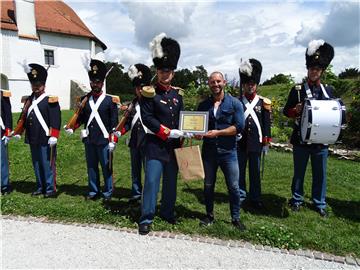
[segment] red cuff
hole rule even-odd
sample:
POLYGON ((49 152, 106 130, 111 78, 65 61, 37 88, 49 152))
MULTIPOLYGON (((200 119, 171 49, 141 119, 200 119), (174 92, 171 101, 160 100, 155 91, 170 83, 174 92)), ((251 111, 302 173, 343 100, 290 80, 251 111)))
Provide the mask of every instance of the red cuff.
POLYGON ((50 128, 50 136, 53 137, 59 138, 60 130, 54 128, 50 128))
POLYGON ((109 136, 109 142, 117 143, 118 142, 118 138, 114 133, 110 133, 109 136))
POLYGON ((299 116, 297 112, 296 113, 296 108, 292 108, 288 109, 288 113, 287 111, 289 117, 291 118, 295 118, 299 116))
POLYGON ((123 127, 120 132, 121 132, 121 135, 123 135, 127 132, 125 128, 126 127, 123 127))
POLYGON ((5 131, 4 135, 8 137, 12 136, 11 135, 11 131, 12 132, 10 128, 6 128, 5 131))
POLYGON ((264 137, 263 136, 262 143, 266 143, 264 144, 269 143, 273 140, 272 139, 271 137, 264 137))
POLYGON ((79 123, 75 123, 74 128, 74 132, 75 130, 76 129, 80 127, 80 124, 79 123))
POLYGON ((158 133, 156 135, 163 140, 166 141, 168 137, 170 134, 170 129, 163 125, 160 125, 160 129, 158 133))

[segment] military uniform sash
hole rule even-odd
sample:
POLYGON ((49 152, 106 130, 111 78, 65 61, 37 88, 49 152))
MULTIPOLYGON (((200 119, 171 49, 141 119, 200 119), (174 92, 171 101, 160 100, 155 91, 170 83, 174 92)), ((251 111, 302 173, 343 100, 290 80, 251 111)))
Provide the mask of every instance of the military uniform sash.
POLYGON ((2 130, 5 130, 5 126, 1 116, 0 117, 0 126, 2 130))
POLYGON ((37 98, 38 99, 33 98, 32 103, 28 110, 27 115, 28 117, 32 110, 34 110, 36 116, 42 127, 45 132, 46 136, 50 136, 49 129, 38 107, 38 104, 46 97, 47 97, 46 93, 44 93, 37 98))
POLYGON ((88 120, 86 127, 87 133, 89 133, 88 127, 94 118, 98 124, 103 134, 104 138, 109 138, 109 134, 106 129, 104 124, 98 112, 98 108, 105 98, 105 94, 103 92, 99 97, 95 104, 94 100, 92 95, 89 100, 89 104, 91 108, 92 111, 88 120))
MULTIPOLYGON (((308 83, 305 83, 304 85, 306 93, 308 98, 312 98, 313 96, 309 87, 308 83)), ((323 85, 324 84, 320 84, 321 89, 324 97, 327 99, 329 99, 329 97, 323 85)))
POLYGON ((262 131, 259 120, 256 113, 255 114, 254 108, 260 99, 258 95, 255 95, 255 97, 250 104, 245 96, 242 97, 242 100, 246 108, 245 112, 244 113, 244 117, 246 120, 248 116, 251 115, 255 123, 258 130, 259 136, 259 141, 261 144, 262 140, 262 131))

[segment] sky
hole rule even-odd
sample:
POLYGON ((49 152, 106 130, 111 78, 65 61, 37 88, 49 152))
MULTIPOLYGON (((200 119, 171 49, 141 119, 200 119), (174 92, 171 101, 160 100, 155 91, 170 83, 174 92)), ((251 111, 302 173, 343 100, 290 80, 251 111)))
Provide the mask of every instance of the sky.
POLYGON ((275 74, 291 74, 298 83, 306 75, 305 54, 308 43, 314 39, 323 39, 335 48, 335 56, 332 62, 333 71, 337 74, 347 68, 360 68, 360 51, 360 5, 358 1, 223 1, 176 1, 166 2, 158 0, 148 1, 118 1, 64 0, 78 15, 95 35, 109 47, 105 52, 105 60, 119 62, 127 69, 131 64, 142 63, 151 66, 152 60, 148 42, 162 31, 179 42, 181 49, 181 54, 177 69, 187 68, 193 71, 198 65, 203 65, 209 73, 213 71, 220 71, 227 75, 228 79, 239 79, 238 69, 241 59, 255 58, 262 63, 263 69, 261 81, 269 79, 275 74))

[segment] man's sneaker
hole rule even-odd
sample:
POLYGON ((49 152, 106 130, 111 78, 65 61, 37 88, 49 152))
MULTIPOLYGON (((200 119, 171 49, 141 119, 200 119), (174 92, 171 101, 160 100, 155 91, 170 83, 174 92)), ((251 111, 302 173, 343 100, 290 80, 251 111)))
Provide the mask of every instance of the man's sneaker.
POLYGON ((200 220, 200 226, 209 226, 213 224, 214 222, 214 217, 209 215, 208 214, 205 218, 200 220))
POLYGON ((245 231, 246 229, 245 225, 239 220, 233 220, 232 223, 233 226, 237 229, 241 231, 245 231))
POLYGON ((317 208, 317 210, 316 210, 320 215, 321 217, 326 218, 328 217, 328 214, 325 209, 317 208))
POLYGON ((290 199, 289 201, 289 205, 292 211, 296 212, 300 211, 300 209, 301 203, 293 201, 293 199, 290 199))

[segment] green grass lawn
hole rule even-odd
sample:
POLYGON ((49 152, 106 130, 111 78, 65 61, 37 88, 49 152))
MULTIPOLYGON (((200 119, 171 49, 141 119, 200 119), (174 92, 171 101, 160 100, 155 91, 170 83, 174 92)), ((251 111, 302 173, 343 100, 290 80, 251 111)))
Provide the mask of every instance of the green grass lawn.
MULTIPOLYGON (((242 233, 234 230, 230 222, 228 196, 223 175, 219 170, 216 189, 215 208, 216 223, 212 226, 204 228, 199 226, 199 218, 203 218, 205 209, 203 202, 203 181, 185 183, 179 178, 176 208, 179 221, 174 227, 156 217, 153 226, 153 230, 165 230, 189 234, 204 235, 226 239, 241 239, 281 248, 296 248, 312 249, 340 255, 353 255, 360 258, 360 174, 359 163, 330 158, 328 164, 328 178, 327 199, 330 215, 329 219, 323 219, 310 208, 311 182, 310 165, 305 179, 306 206, 299 213, 292 213, 287 204, 287 200, 290 196, 290 189, 293 166, 291 154, 271 150, 266 158, 266 166, 262 185, 263 199, 269 211, 262 213, 258 213, 245 206, 241 211, 241 218, 249 230, 242 233)), ((121 227, 136 228, 140 212, 139 206, 127 204, 131 189, 129 149, 125 144, 125 137, 121 138, 115 152, 114 163, 115 193, 112 201, 105 205, 100 201, 85 201, 84 196, 87 191, 87 176, 83 145, 79 138, 78 129, 71 138, 62 131, 58 146, 57 169, 57 186, 59 195, 57 199, 34 198, 29 195, 35 190, 36 184, 31 162, 29 146, 24 144, 22 140, 18 142, 10 141, 9 148, 11 182, 15 190, 11 195, 1 197, 1 209, 3 214, 11 214, 27 216, 44 216, 53 220, 62 220, 78 222, 110 224, 121 227)), ((62 118, 64 123, 73 113, 69 111, 63 111, 62 118)))

